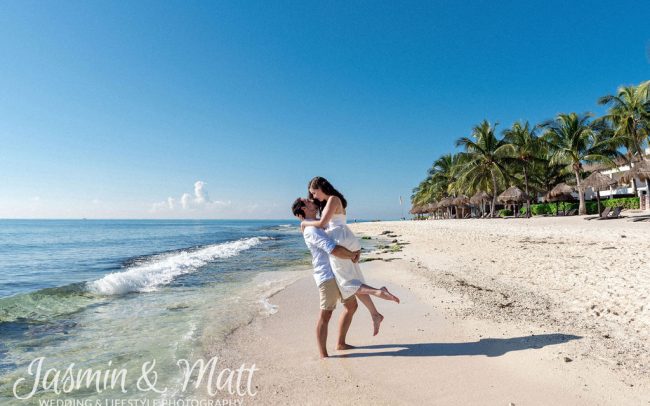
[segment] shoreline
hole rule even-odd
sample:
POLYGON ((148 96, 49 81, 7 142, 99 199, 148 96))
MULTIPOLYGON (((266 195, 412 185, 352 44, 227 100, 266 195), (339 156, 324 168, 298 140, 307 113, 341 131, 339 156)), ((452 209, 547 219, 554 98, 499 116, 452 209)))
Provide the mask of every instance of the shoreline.
MULTIPOLYGON (((274 315, 257 317, 228 336, 224 346, 207 348, 208 355, 216 355, 228 365, 235 367, 243 362, 256 364, 260 370, 253 381, 258 394, 243 401, 259 404, 286 402, 313 404, 388 403, 408 404, 430 402, 433 398, 437 404, 647 404, 650 399, 650 387, 644 367, 643 343, 618 337, 626 331, 614 329, 616 318, 595 327, 579 321, 574 309, 562 309, 563 304, 547 291, 554 284, 544 279, 529 285, 518 280, 523 275, 510 275, 507 269, 486 262, 470 272, 462 268, 466 261, 485 261, 486 257, 473 251, 487 249, 475 240, 471 249, 457 242, 469 232, 493 238, 491 244, 503 244, 516 228, 523 237, 554 239, 558 235, 575 237, 582 234, 566 232, 557 220, 531 224, 509 224, 506 228, 494 226, 494 220, 462 220, 458 222, 389 222, 355 223, 350 226, 359 237, 365 235, 376 241, 386 231, 392 231, 400 244, 365 254, 365 258, 380 258, 361 264, 369 284, 380 286, 384 284, 400 296, 403 304, 395 305, 379 300, 374 301, 386 318, 378 337, 372 337, 368 312, 360 306, 350 330, 348 343, 362 347, 346 352, 333 350, 339 306, 331 320, 328 347, 331 358, 323 361, 318 359, 313 330, 318 312, 317 291, 309 272, 268 299, 278 309, 274 315), (607 339, 597 333, 603 327, 609 328, 611 335, 607 339)), ((631 240, 647 231, 647 225, 630 231, 628 224, 586 225, 596 239, 607 233, 606 244, 621 239, 620 235, 612 236, 612 231, 625 230, 631 240)), ((513 257, 506 247, 505 254, 492 254, 496 262, 513 257)), ((540 255, 532 255, 515 243, 514 249, 526 253, 532 262, 540 255)), ((545 243, 540 254, 550 260, 545 243)))

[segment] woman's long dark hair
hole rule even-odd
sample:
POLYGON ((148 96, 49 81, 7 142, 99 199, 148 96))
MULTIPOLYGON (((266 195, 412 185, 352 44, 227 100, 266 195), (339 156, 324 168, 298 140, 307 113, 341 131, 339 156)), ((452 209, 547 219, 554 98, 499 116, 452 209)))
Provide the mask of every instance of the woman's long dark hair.
POLYGON ((328 180, 322 177, 317 176, 310 181, 308 185, 308 198, 316 202, 319 208, 319 211, 322 215, 322 212, 327 202, 325 201, 320 201, 314 198, 309 189, 316 189, 320 190, 324 193, 331 196, 337 196, 341 200, 344 210, 347 206, 347 202, 343 195, 339 191, 334 188, 328 180))

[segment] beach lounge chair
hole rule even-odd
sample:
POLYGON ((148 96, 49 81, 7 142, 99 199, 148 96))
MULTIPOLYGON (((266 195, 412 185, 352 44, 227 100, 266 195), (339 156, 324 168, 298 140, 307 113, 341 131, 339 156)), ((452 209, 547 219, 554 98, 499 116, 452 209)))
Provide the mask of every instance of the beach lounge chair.
POLYGON ((612 209, 611 207, 606 207, 600 215, 598 216, 585 217, 584 219, 587 220, 599 219, 603 218, 607 218, 607 217, 612 209))
POLYGON ((621 215, 620 215, 623 208, 622 206, 617 206, 608 215, 604 217, 601 215, 602 216, 598 219, 601 220, 612 219, 616 219, 621 218, 621 215))
POLYGON ((576 215, 576 214, 578 210, 579 209, 573 209, 569 211, 566 215, 567 216, 572 216, 576 215))

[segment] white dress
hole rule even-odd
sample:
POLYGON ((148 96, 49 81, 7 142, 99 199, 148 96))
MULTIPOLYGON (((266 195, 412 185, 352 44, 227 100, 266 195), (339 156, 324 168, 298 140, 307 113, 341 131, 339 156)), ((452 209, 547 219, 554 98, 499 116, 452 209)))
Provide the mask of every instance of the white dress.
MULTIPOLYGON (((355 294, 361 285, 365 282, 358 263, 353 263, 351 260, 338 258, 330 254, 330 263, 342 296, 344 300, 355 294)), ((335 214, 331 219, 325 231, 328 235, 336 244, 344 247, 351 251, 356 251, 361 249, 361 243, 346 224, 346 214, 335 214)))

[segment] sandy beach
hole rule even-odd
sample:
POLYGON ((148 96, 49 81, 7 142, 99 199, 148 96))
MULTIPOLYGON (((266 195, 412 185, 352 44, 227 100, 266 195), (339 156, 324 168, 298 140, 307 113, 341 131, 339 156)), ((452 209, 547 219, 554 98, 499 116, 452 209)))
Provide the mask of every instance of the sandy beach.
POLYGON ((357 235, 373 238, 381 248, 366 254, 362 268, 370 285, 388 285, 402 300, 401 304, 377 301, 378 309, 386 316, 379 335, 373 338, 368 313, 361 307, 355 316, 347 341, 358 348, 348 351, 334 351, 337 309, 329 333, 330 359, 319 360, 313 332, 318 311, 318 292, 307 269, 304 277, 269 299, 279 310, 271 316, 261 316, 229 336, 226 346, 209 348, 209 355, 218 355, 225 364, 255 363, 260 370, 253 381, 257 394, 244 402, 259 404, 379 404, 612 405, 650 405, 649 311, 646 305, 650 291, 647 267, 650 258, 647 243, 648 224, 626 221, 586 221, 581 218, 544 218, 527 219, 459 220, 358 223, 352 226, 357 235))

